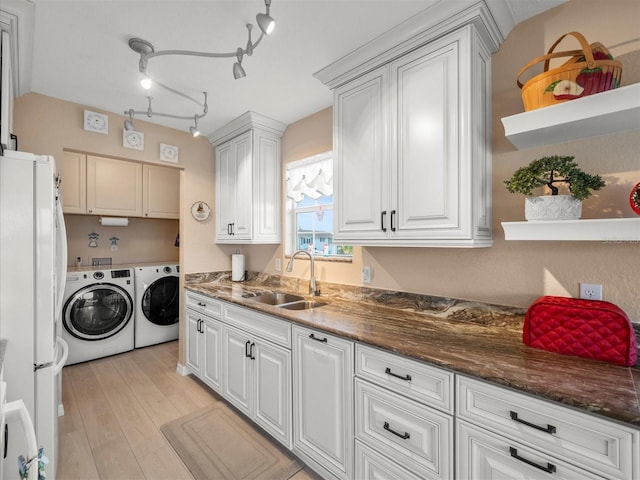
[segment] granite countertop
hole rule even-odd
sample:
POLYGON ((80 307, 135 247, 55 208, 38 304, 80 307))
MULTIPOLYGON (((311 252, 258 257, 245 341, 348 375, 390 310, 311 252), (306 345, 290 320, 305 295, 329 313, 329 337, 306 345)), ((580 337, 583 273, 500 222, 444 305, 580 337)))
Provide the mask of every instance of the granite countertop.
POLYGON ((185 285, 187 289, 283 318, 295 323, 311 327, 427 362, 454 371, 593 413, 640 428, 640 367, 628 368, 602 362, 530 348, 522 343, 522 328, 525 310, 521 309, 421 295, 322 283, 322 297, 312 297, 327 304, 316 309, 297 311, 287 310, 257 302, 246 295, 254 292, 275 290, 293 293, 307 292, 308 280, 256 275, 248 282, 231 282, 227 271, 219 274, 186 274, 185 285))

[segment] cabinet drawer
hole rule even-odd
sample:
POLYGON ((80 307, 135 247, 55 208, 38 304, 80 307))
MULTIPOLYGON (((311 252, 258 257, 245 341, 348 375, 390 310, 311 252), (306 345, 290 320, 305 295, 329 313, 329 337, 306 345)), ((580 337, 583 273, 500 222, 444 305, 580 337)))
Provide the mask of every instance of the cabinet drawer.
POLYGON ((256 312, 251 309, 224 304, 224 321, 257 336, 287 348, 291 350, 291 326, 289 322, 256 312))
POLYGON ((525 442, 543 452, 585 467, 606 477, 624 479, 637 478, 639 461, 634 451, 640 440, 640 431, 540 399, 458 375, 457 380, 458 387, 457 408, 458 417, 525 442))
POLYGON ((415 475, 371 448, 356 440, 355 445, 355 479, 362 480, 377 480, 381 479, 390 480, 421 480, 419 476, 415 475))
POLYGON ((422 477, 433 479, 450 479, 453 471, 453 421, 452 417, 392 393, 362 380, 356 378, 356 438, 370 445, 422 477))
POLYGON ((526 479, 583 480, 604 480, 604 478, 517 442, 471 425, 464 422, 458 421, 456 434, 458 441, 458 448, 456 453, 458 480, 471 480, 526 479))
POLYGON ((449 372, 397 355, 361 345, 356 345, 356 375, 394 391, 406 395, 412 399, 443 410, 449 413, 453 413, 453 374, 449 372))
POLYGON ((222 303, 207 296, 189 291, 185 291, 185 301, 187 308, 189 308, 217 319, 221 319, 222 315, 222 303))

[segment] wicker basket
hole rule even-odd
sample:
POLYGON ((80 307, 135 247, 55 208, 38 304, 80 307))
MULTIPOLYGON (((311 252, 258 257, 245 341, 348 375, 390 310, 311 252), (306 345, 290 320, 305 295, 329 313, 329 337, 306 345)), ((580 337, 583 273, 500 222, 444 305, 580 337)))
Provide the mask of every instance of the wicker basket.
POLYGON ((613 89, 619 87, 622 70, 621 62, 613 60, 607 49, 601 44, 597 42, 589 45, 584 36, 577 32, 571 32, 561 36, 551 47, 546 55, 539 56, 531 61, 520 70, 517 77, 517 84, 522 90, 522 100, 526 111, 532 110, 613 89), (575 37, 580 43, 582 50, 577 50, 554 52, 555 47, 568 35, 575 37), (544 60, 544 71, 523 84, 520 79, 525 71, 544 60), (551 58, 570 57, 565 63, 558 67, 549 70, 549 65, 551 58))

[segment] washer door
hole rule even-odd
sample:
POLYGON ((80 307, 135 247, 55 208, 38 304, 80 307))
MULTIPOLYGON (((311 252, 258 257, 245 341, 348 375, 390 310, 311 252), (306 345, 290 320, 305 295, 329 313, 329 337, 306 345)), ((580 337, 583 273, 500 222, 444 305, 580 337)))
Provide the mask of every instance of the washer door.
POLYGON ((146 318, 155 325, 164 326, 176 325, 179 321, 179 278, 175 276, 167 276, 159 279, 150 284, 143 294, 141 302, 142 311, 146 318))
POLYGON ((128 324, 133 314, 133 303, 131 297, 126 290, 117 285, 104 283, 89 285, 79 290, 70 297, 63 308, 63 323, 65 330, 75 337, 86 341, 96 341, 108 338, 118 333, 128 324))

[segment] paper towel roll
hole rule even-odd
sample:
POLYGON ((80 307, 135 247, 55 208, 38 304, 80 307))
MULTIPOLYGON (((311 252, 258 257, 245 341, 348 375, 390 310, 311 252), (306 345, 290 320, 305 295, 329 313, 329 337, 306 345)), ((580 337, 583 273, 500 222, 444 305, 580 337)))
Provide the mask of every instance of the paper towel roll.
POLYGON ((245 280, 245 258, 243 254, 232 254, 232 281, 241 281, 245 280))
POLYGON ((112 217, 102 217, 98 220, 102 226, 128 226, 129 222, 128 218, 112 217))

